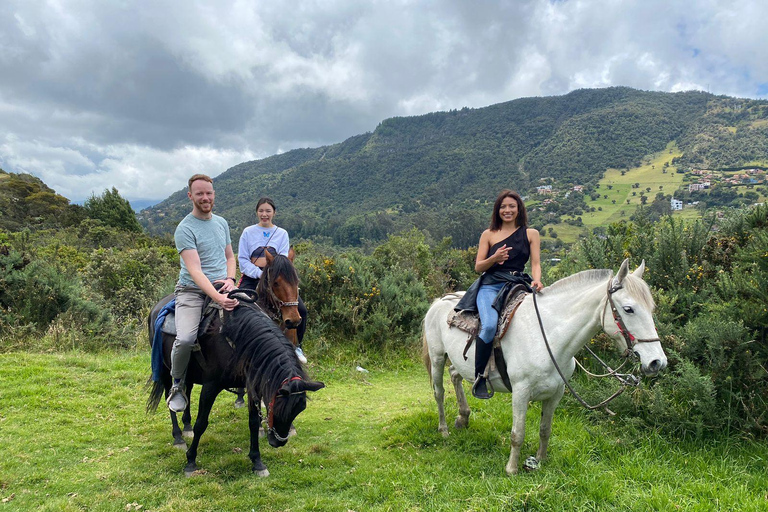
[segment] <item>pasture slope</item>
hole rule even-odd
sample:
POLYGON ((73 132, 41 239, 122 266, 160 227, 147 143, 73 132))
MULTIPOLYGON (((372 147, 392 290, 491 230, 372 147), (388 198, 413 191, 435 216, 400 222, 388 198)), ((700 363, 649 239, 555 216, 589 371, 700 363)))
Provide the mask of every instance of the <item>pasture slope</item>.
MULTIPOLYGON (((470 428, 444 439, 437 432, 437 414, 425 372, 415 355, 382 365, 370 360, 311 360, 310 373, 329 386, 315 394, 296 425, 300 434, 278 451, 264 446, 262 454, 272 476, 262 480, 249 473, 247 411, 234 409, 232 395, 219 397, 198 459, 203 470, 191 479, 183 477, 184 454, 171 446, 167 412, 144 413, 149 354, 130 351, 96 355, 79 353, 33 354, 18 352, 0 354, 0 495, 0 511, 254 511, 392 511, 723 510, 756 511, 768 508, 768 474, 765 470, 767 445, 733 439, 672 441, 624 422, 591 424, 591 416, 566 397, 556 415, 549 459, 538 472, 507 478, 503 470, 509 454, 510 396, 500 395, 486 402, 469 399, 473 410, 470 428), (355 371, 357 364, 367 366, 369 373, 355 371)), ((530 410, 524 457, 536 450, 538 406, 530 410)), ((455 396, 447 399, 447 414, 455 415, 455 396)))
MULTIPOLYGON (((672 165, 672 159, 683 155, 675 143, 671 141, 663 151, 647 156, 639 167, 624 169, 607 169, 604 176, 598 181, 600 197, 594 200, 586 196, 585 203, 587 207, 594 207, 596 211, 582 214, 583 227, 578 227, 562 222, 555 224, 547 224, 542 231, 543 236, 550 226, 554 229, 560 239, 567 243, 571 243, 577 240, 579 236, 592 232, 594 228, 629 219, 641 203, 640 194, 641 190, 648 198, 648 205, 652 202, 658 192, 662 192, 666 195, 673 194, 683 182, 684 175, 676 172, 677 168, 672 165), (637 183, 637 187, 632 186, 637 183)), ((697 210, 685 209, 686 210, 673 212, 674 217, 697 218, 701 215, 697 210)), ((564 215, 563 220, 572 218, 564 215)))

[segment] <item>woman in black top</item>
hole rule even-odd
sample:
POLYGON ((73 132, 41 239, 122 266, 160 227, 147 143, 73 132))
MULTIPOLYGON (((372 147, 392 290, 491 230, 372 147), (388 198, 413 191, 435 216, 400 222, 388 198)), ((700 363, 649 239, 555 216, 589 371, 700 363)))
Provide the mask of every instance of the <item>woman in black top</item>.
MULTIPOLYGON (((485 230, 481 235, 476 258, 475 269, 481 276, 476 284, 476 307, 481 320, 481 330, 475 340, 475 383, 472 389, 473 395, 478 398, 489 398, 486 379, 482 377, 492 350, 492 343, 496 333, 499 313, 492 306, 497 296, 508 283, 524 282, 537 291, 543 288, 541 281, 540 250, 540 239, 538 231, 527 226, 527 215, 522 199, 517 193, 510 190, 503 190, 496 199, 489 229, 485 230), (532 277, 524 273, 525 266, 530 258, 532 277)), ((475 309, 466 305, 460 302, 456 309, 475 309)), ((471 288, 465 296, 471 301, 471 288)))

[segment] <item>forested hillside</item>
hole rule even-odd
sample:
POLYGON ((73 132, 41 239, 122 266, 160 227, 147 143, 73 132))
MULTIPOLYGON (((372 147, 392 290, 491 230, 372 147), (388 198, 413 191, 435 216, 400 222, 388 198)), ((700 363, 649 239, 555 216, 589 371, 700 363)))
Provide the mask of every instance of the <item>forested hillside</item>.
MULTIPOLYGON (((216 177, 217 211, 228 219, 235 233, 255 220, 254 203, 261 194, 273 197, 278 205, 278 222, 296 237, 319 240, 346 246, 385 239, 386 235, 416 226, 427 233, 433 241, 451 235, 455 246, 466 247, 475 243, 480 229, 487 224, 488 204, 500 188, 511 187, 526 195, 540 183, 554 181, 562 185, 583 185, 588 196, 608 168, 635 168, 648 155, 661 151, 674 140, 683 152, 678 165, 734 167, 768 160, 768 102, 719 97, 700 92, 664 93, 617 88, 580 90, 558 97, 520 99, 483 108, 457 110, 383 121, 372 133, 363 134, 331 146, 297 150, 236 166, 216 177)), ((169 233, 188 209, 185 191, 178 191, 163 202, 140 213, 141 223, 152 233, 169 233)))

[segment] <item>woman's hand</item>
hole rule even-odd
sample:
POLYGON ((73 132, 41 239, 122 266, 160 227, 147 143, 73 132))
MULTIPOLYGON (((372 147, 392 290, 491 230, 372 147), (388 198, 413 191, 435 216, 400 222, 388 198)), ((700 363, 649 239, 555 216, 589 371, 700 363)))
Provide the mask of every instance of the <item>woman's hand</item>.
POLYGON ((504 244, 496 251, 492 257, 492 260, 497 264, 501 264, 509 258, 509 251, 512 249, 506 247, 506 244, 504 244))
POLYGON ((540 280, 533 280, 530 286, 537 292, 541 291, 543 288, 544 287, 540 280))

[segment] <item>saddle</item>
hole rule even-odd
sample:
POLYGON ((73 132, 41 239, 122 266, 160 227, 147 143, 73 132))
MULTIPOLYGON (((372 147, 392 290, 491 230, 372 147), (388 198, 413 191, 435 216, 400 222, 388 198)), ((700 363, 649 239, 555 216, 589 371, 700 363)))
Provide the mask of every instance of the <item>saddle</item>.
MULTIPOLYGON (((198 331, 198 344, 200 336, 221 328, 221 322, 216 321, 223 312, 222 307, 208 298, 204 304, 198 331)), ((172 336, 176 336, 175 311, 171 310, 166 316, 162 326, 162 332, 172 336)))
MULTIPOLYGON (((527 295, 526 285, 518 284, 511 289, 507 295, 502 311, 499 316, 497 328, 493 343, 494 358, 490 358, 488 372, 495 369, 499 372, 507 388, 511 391, 511 386, 506 368, 506 364, 500 346, 500 341, 506 333, 510 325, 515 312, 527 295)), ((447 322, 450 327, 454 327, 469 334, 463 354, 465 360, 467 360, 467 353, 479 331, 481 326, 479 314, 475 312, 465 311, 453 311, 448 315, 447 322)))
MULTIPOLYGON (((198 329, 198 334, 197 339, 192 349, 192 353, 202 368, 206 368, 206 361, 201 348, 201 340, 205 335, 215 331, 220 331, 222 327, 222 320, 223 310, 219 304, 207 297, 203 305, 201 319, 198 329)), ((175 311, 171 310, 167 314, 162 326, 162 332, 172 336, 176 336, 175 311)))
MULTIPOLYGON (((516 310, 522 302, 526 295, 526 289, 525 285, 519 284, 511 289, 506 298, 503 309, 499 317, 496 334, 494 341, 494 345, 498 345, 499 341, 506 333, 516 310)), ((448 325, 456 328, 470 334, 470 344, 473 337, 477 335, 481 326, 479 314, 475 312, 465 311, 452 311, 448 316, 447 321, 448 325)))

